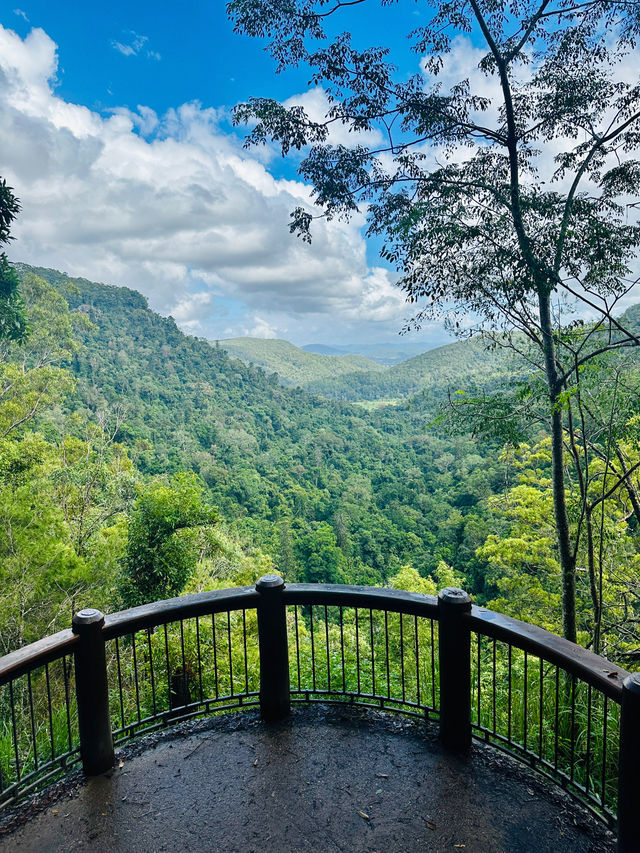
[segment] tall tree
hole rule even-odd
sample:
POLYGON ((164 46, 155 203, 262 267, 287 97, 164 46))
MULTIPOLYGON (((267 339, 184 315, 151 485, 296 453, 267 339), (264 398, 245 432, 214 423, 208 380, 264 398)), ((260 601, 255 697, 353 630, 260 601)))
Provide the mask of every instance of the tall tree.
MULTIPOLYGON (((19 293, 19 283, 17 275, 9 263, 4 250, 0 254, 0 340, 21 341, 25 338, 27 331, 26 319, 19 293)), ((0 246, 5 245, 11 240, 10 231, 11 226, 20 209, 20 202, 14 195, 11 187, 7 186, 5 179, 0 179, 0 246)))
POLYGON ((327 37, 338 14, 368 1, 347 2, 323 0, 231 0, 227 7, 238 31, 266 39, 280 70, 301 63, 311 67, 313 84, 323 87, 329 104, 323 121, 314 121, 301 106, 286 107, 271 99, 257 98, 235 108, 237 122, 255 122, 247 144, 277 141, 284 152, 309 147, 298 171, 311 184, 320 213, 301 207, 294 211, 290 229, 309 241, 313 217, 349 217, 365 204, 369 235, 384 238, 382 254, 401 274, 399 282, 411 303, 423 303, 413 322, 454 305, 453 321, 458 328, 471 315, 485 328, 521 330, 538 351, 533 363, 545 376, 551 432, 553 505, 562 577, 563 634, 576 640, 576 565, 567 512, 563 439, 566 388, 583 364, 602 349, 639 343, 615 318, 615 305, 634 283, 630 265, 640 244, 640 231, 633 217, 633 202, 640 188, 640 162, 631 157, 640 140, 640 84, 622 78, 640 32, 640 4, 617 0, 433 0, 430 21, 410 34, 424 72, 404 80, 388 60, 389 48, 356 49, 348 32, 327 37), (462 46, 455 39, 470 36, 484 48, 473 77, 444 86, 438 78, 451 71, 451 53, 462 46), (584 333, 575 353, 562 348, 563 310, 577 307, 599 315, 599 322, 584 333), (329 131, 338 124, 354 132, 354 145, 333 144, 329 131), (361 132, 378 133, 379 145, 366 145, 361 132))
POLYGON ((191 533, 198 527, 214 524, 218 518, 216 509, 203 503, 204 486, 194 474, 180 473, 170 478, 156 478, 146 485, 139 487, 139 493, 130 516, 127 545, 120 585, 120 593, 125 606, 129 607, 179 594, 196 567, 197 551, 191 533))

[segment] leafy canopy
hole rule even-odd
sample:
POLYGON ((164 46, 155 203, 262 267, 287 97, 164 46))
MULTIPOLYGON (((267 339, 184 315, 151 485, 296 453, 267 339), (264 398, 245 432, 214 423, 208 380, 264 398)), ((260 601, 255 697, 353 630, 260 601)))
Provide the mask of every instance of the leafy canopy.
POLYGON ((197 555, 193 538, 190 534, 194 528, 215 523, 217 519, 217 511, 203 502, 204 485, 193 473, 179 473, 169 478, 157 478, 140 487, 138 496, 131 513, 121 586, 120 590, 125 606, 135 606, 146 602, 175 596, 180 592, 196 567, 197 555))
MULTIPOLYGON (((20 342, 27 336, 27 324, 19 292, 19 279, 7 259, 6 255, 3 250, 0 254, 0 340, 6 340, 20 342)), ((11 226, 20 209, 20 203, 14 195, 11 187, 7 186, 5 179, 0 179, 0 246, 5 245, 11 240, 10 231, 11 226)))
MULTIPOLYGON (((237 123, 254 123, 247 144, 279 143, 283 153, 305 149, 298 171, 311 186, 322 217, 348 217, 361 207, 367 214, 369 233, 384 238, 383 255, 401 271, 401 284, 411 302, 426 301, 426 312, 455 300, 460 313, 472 311, 489 320, 512 323, 539 337, 539 323, 529 297, 558 290, 568 297, 608 304, 628 288, 629 265, 640 241, 640 230, 629 215, 628 204, 640 188, 640 162, 632 157, 640 139, 640 85, 620 78, 618 62, 632 51, 640 28, 640 6, 619 0, 593 0, 584 4, 562 0, 457 0, 432 3, 432 21, 408 34, 425 72, 403 80, 390 60, 388 47, 357 49, 348 31, 329 38, 329 26, 347 4, 314 0, 232 0, 227 7, 238 31, 266 39, 280 70, 290 65, 308 65, 312 70, 311 84, 323 87, 329 103, 324 119, 314 121, 301 106, 286 107, 269 98, 255 98, 235 108, 237 123), (440 80, 458 36, 474 32, 486 50, 472 79, 462 79, 447 88, 440 80), (330 135, 335 124, 354 132, 352 145, 335 144, 330 135), (377 132, 378 144, 364 144, 360 131, 377 132)), ((292 215, 291 229, 309 240, 311 220, 319 213, 300 206, 292 215)))

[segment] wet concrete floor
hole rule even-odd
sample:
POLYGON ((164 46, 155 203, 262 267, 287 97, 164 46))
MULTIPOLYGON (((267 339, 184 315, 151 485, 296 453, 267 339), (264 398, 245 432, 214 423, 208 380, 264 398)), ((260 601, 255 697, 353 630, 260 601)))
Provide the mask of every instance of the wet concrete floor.
POLYGON ((613 836, 557 789, 487 747, 476 746, 467 760, 443 754, 434 735, 425 734, 423 725, 380 713, 322 706, 294 710, 290 723, 264 726, 253 711, 183 725, 148 737, 120 751, 116 768, 110 773, 84 782, 79 773, 42 794, 0 826, 0 851, 51 853, 78 851, 137 853, 190 850, 241 853, 334 851, 396 853, 459 851, 466 853, 614 853, 613 836))

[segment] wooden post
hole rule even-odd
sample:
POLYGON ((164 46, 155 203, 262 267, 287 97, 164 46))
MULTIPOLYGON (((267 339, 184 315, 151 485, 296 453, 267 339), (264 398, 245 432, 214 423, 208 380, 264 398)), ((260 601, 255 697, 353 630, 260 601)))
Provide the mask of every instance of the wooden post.
POLYGON ((73 616, 72 629, 80 638, 75 651, 75 675, 81 755, 84 772, 88 775, 98 775, 113 766, 115 759, 110 719, 105 646, 102 630, 104 615, 98 610, 90 608, 79 611, 73 616))
POLYGON ((440 737, 446 748, 458 752, 464 752, 469 749, 471 742, 471 695, 470 688, 471 672, 470 649, 470 630, 465 621, 464 616, 471 611, 471 599, 467 593, 458 588, 445 588, 438 594, 439 624, 440 727, 440 737))
POLYGON ((640 801, 638 797, 640 772, 640 673, 635 673, 627 676, 623 682, 623 689, 621 707, 618 782, 618 834, 617 847, 618 853, 640 853, 640 832, 638 822, 640 801))
POLYGON ((260 666, 260 708, 262 718, 266 721, 276 721, 287 717, 290 712, 290 693, 288 644, 286 618, 286 609, 282 601, 282 593, 285 587, 284 580, 279 575, 267 575, 260 578, 256 585, 256 589, 261 595, 257 608, 260 666))

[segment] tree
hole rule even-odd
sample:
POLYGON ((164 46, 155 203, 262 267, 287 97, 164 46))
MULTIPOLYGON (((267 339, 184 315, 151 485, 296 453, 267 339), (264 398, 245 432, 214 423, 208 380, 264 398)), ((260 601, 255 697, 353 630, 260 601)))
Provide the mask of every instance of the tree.
POLYGON ((130 517, 127 544, 119 593, 127 607, 174 596, 179 594, 197 565, 197 551, 191 534, 196 528, 217 522, 217 511, 203 502, 203 485, 194 474, 178 473, 168 479, 160 477, 139 488, 139 493, 130 517))
MULTIPOLYGON (((0 340, 7 340, 19 342, 25 339, 27 332, 27 323, 19 291, 19 283, 17 275, 9 263, 4 250, 0 254, 0 340)), ((0 245, 5 245, 12 239, 10 235, 10 227, 20 209, 20 203, 13 193, 12 188, 7 186, 5 179, 0 179, 0 245)))
MULTIPOLYGON (((401 273, 399 282, 411 304, 423 303, 413 322, 454 305, 451 322, 460 330, 462 317, 476 316, 484 329, 521 331, 537 350, 533 365, 545 378, 551 438, 554 517, 562 575, 563 634, 576 641, 575 550, 572 546, 566 502, 563 395, 581 367, 596 353, 639 343, 615 318, 615 306, 635 282, 629 268, 640 241, 631 199, 640 191, 640 163, 630 156, 640 140, 640 86, 620 79, 619 62, 631 53, 640 30, 640 5, 619 0, 522 0, 508 4, 499 0, 434 0, 430 22, 412 33, 415 51, 423 56, 424 75, 399 80, 385 48, 356 49, 348 32, 326 39, 335 15, 362 2, 231 0, 227 7, 238 31, 267 39, 279 69, 304 63, 312 68, 312 83, 325 89, 329 105, 324 121, 313 121, 301 106, 285 107, 270 99, 258 98, 236 107, 236 122, 256 121, 247 144, 278 141, 284 154, 310 146, 299 167, 325 217, 349 217, 365 204, 369 235, 384 238, 382 254, 401 273), (473 83, 465 78, 444 90, 439 80, 458 36, 472 34, 484 44, 473 83), (597 313, 599 320, 568 353, 561 344, 567 311, 577 307, 597 313), (354 133, 354 145, 331 144, 331 125, 342 125, 354 133), (380 145, 365 145, 358 133, 377 131, 380 145)), ((300 206, 292 214, 291 230, 309 241, 314 212, 300 206)), ((518 340, 498 337, 498 341, 518 348, 518 340)))
POLYGON ((83 324, 87 321, 84 315, 72 315, 66 302, 54 288, 38 276, 28 273, 22 280, 21 287, 31 327, 29 336, 18 342, 0 338, 0 439, 22 429, 32 421, 39 412, 59 400, 73 388, 73 379, 64 367, 78 347, 73 337, 73 322, 83 324))
POLYGON ((313 529, 297 541, 297 548, 299 555, 299 562, 302 567, 302 581, 309 583, 341 583, 345 581, 344 571, 343 567, 345 562, 343 555, 337 545, 335 533, 330 525, 324 521, 313 525, 313 529))

